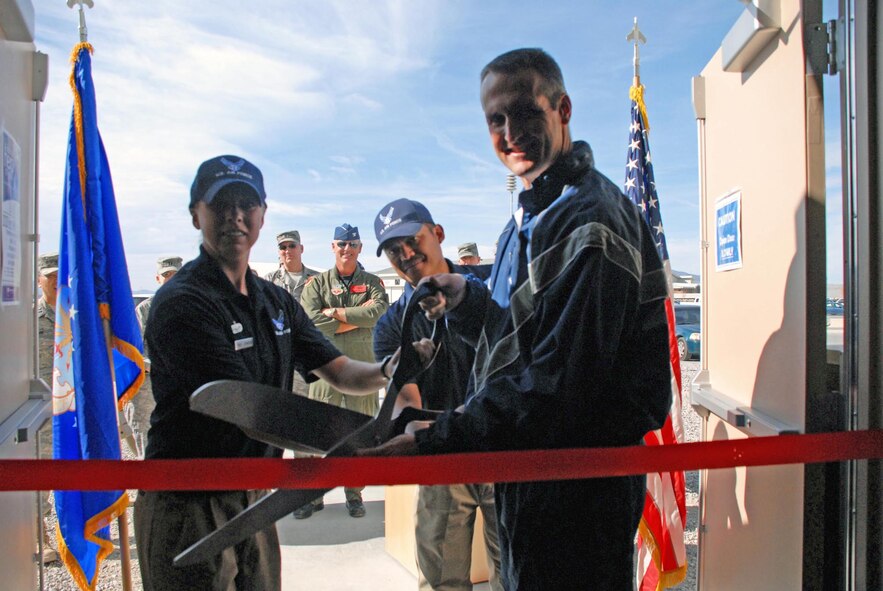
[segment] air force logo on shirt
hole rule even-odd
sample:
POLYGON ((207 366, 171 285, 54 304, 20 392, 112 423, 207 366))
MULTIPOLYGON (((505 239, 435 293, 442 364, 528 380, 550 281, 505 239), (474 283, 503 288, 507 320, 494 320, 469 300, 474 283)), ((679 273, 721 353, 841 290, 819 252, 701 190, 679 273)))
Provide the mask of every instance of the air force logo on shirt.
POLYGON ((276 336, 281 336, 290 333, 291 331, 290 327, 286 328, 285 325, 285 321, 284 312, 280 309, 276 318, 270 318, 274 326, 276 336))

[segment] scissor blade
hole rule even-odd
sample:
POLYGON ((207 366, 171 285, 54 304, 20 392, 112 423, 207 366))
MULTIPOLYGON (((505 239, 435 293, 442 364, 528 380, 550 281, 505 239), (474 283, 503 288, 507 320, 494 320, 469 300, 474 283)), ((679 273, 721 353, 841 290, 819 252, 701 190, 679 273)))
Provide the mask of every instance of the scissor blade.
POLYGON ((278 520, 300 507, 324 495, 329 489, 308 489, 288 490, 280 489, 262 498, 216 530, 195 543, 175 557, 173 564, 177 566, 188 566, 209 560, 230 546, 234 545, 272 525, 278 520))
POLYGON ((343 439, 371 421, 371 417, 345 409, 297 395, 287 390, 255 383, 230 380, 222 380, 205 384, 194 392, 190 399, 190 410, 237 425, 251 438, 283 448, 322 454, 332 449, 343 439))

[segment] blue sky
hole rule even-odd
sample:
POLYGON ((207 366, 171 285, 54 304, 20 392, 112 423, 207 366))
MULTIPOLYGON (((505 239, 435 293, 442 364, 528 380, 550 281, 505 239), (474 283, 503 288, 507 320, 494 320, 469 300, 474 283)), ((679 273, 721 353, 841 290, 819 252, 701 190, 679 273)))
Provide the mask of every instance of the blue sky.
MULTIPOLYGON (((574 107, 572 136, 592 144, 598 168, 619 184, 623 181, 629 120, 628 90, 632 80, 632 47, 625 38, 636 15, 649 42, 641 48, 641 79, 645 83, 656 177, 673 268, 694 273, 699 270, 696 124, 691 104, 690 81, 708 63, 743 8, 741 2, 640 0, 631 2, 395 1, 350 2, 157 0, 148 3, 96 0, 94 9, 86 9, 100 128, 111 163, 133 288, 153 288, 154 263, 159 255, 179 254, 187 260, 196 256, 199 240, 187 212, 190 184, 200 161, 228 152, 251 159, 264 172, 269 206, 262 235, 252 252, 252 261, 275 261, 275 233, 298 228, 304 240, 306 264, 327 269, 333 262, 330 246, 334 226, 347 222, 360 228, 365 247, 360 259, 369 271, 389 266, 374 254, 373 219, 384 203, 403 196, 423 201, 446 230, 445 254, 455 259, 456 244, 474 240, 487 257, 510 212, 505 171, 491 149, 478 99, 478 73, 483 65, 503 51, 524 46, 541 46, 560 62, 574 107)), ((58 234, 64 164, 72 100, 68 84, 70 50, 78 40, 77 15, 64 1, 35 1, 37 49, 50 55, 50 85, 41 113, 41 230, 43 250, 54 249, 58 234)))

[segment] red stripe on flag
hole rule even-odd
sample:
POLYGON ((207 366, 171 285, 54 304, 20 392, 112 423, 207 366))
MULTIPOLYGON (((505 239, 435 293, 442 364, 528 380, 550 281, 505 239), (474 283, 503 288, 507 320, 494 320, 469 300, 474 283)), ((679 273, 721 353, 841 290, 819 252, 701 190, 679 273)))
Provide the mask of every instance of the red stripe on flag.
MULTIPOLYGON (((686 521, 686 495, 685 478, 682 471, 674 471, 667 474, 657 472, 658 480, 648 476, 648 487, 639 533, 638 583, 641 590, 663 589, 682 581, 686 574, 686 551, 684 537, 684 525, 686 521), (667 521, 675 509, 680 516, 680 525, 667 521), (649 488, 654 485, 660 486, 655 495, 649 488), (652 560, 647 560, 643 557, 648 551, 652 556, 652 560)), ((646 435, 644 441, 647 446, 676 445, 683 442, 683 429, 681 425, 682 389, 680 358, 675 330, 675 318, 672 300, 668 298, 665 303, 668 328, 670 363, 672 375, 672 407, 663 427, 646 435)))

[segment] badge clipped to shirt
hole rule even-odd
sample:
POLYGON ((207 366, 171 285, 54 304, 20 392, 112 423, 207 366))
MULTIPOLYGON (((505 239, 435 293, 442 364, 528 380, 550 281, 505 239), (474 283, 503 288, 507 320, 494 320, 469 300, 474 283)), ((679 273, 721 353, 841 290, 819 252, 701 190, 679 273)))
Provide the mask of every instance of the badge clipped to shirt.
POLYGON ((235 351, 238 351, 250 348, 254 346, 254 337, 248 337, 240 339, 234 341, 234 347, 235 351))
POLYGON ((361 285, 352 285, 350 288, 351 293, 366 293, 367 291, 367 287, 366 283, 361 285))
POLYGON ((230 327, 232 334, 236 335, 242 332, 243 328, 242 324, 238 322, 234 322, 230 327))

